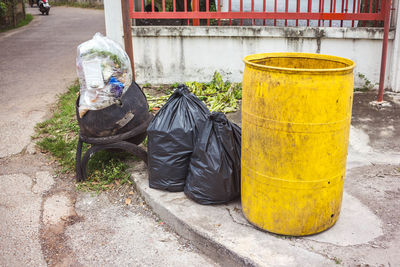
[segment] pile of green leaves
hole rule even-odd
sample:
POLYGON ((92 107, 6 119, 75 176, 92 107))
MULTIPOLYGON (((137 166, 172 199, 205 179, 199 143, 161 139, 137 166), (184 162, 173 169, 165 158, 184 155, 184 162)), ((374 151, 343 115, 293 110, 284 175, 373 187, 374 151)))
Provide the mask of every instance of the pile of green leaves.
MULTIPOLYGON (((185 83, 189 90, 201 100, 205 102, 210 111, 217 111, 225 113, 234 112, 238 109, 238 102, 242 97, 242 88, 241 83, 231 83, 228 81, 224 81, 219 73, 215 72, 212 79, 210 83, 188 82, 185 83)), ((168 90, 165 95, 155 97, 149 94, 146 94, 149 105, 149 110, 156 110, 162 107, 165 103, 172 93, 172 90, 168 90)), ((170 87, 173 89, 177 87, 177 84, 175 84, 170 87)))
MULTIPOLYGON (((51 118, 43 122, 36 125, 36 134, 32 138, 36 140, 36 144, 42 151, 51 153, 61 166, 60 173, 75 173, 75 157, 79 134, 79 127, 77 123, 75 109, 75 103, 79 89, 79 83, 76 82, 68 88, 68 92, 60 96, 55 112, 51 118)), ((77 188, 82 190, 99 191, 111 188, 114 183, 118 185, 130 182, 129 178, 128 165, 124 162, 130 155, 125 153, 97 152, 90 160, 88 166, 88 180, 79 184, 78 183, 77 188)), ((83 149, 83 153, 87 151, 88 145, 84 144, 83 149)))

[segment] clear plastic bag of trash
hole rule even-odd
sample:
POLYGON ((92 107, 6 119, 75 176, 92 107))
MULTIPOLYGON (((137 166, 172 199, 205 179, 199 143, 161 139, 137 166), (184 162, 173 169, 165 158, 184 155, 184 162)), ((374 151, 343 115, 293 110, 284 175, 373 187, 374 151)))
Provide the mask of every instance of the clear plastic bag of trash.
POLYGON ((201 204, 219 204, 226 203, 240 196, 241 154, 241 128, 228 120, 224 114, 220 112, 213 112, 202 125, 191 156, 184 192, 189 198, 201 204))
POLYGON ((163 107, 159 111, 150 124, 147 130, 148 136, 148 155, 149 187, 174 192, 183 191, 187 174, 188 167, 196 138, 199 131, 199 125, 207 119, 209 111, 205 105, 200 99, 193 95, 185 85, 180 85, 174 92, 163 107))
POLYGON ((112 40, 98 33, 96 33, 91 40, 85 42, 79 45, 77 49, 77 56, 76 61, 77 69, 77 73, 80 83, 80 90, 79 113, 81 119, 88 110, 97 110, 105 108, 113 104, 118 103, 118 101, 132 83, 132 71, 129 57, 120 45, 112 40))

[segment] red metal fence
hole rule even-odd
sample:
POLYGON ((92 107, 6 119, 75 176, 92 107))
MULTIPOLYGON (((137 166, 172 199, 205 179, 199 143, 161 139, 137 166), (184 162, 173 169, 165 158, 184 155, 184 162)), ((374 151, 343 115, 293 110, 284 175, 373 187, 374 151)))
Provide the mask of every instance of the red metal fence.
POLYGON ((390 24, 391 6, 392 0, 272 0, 167 0, 131 0, 121 0, 123 16, 125 47, 131 60, 132 68, 134 70, 132 42, 132 33, 130 29, 131 21, 128 19, 144 20, 148 21, 155 20, 177 19, 187 25, 197 26, 205 23, 210 26, 210 20, 217 25, 221 25, 221 21, 226 22, 222 25, 232 25, 239 20, 239 25, 249 21, 251 25, 266 25, 276 26, 280 22, 285 24, 281 26, 330 26, 343 27, 345 22, 350 23, 347 27, 373 26, 384 27, 379 87, 378 102, 383 102, 384 81, 386 64, 388 36, 390 24), (333 25, 337 22, 340 24, 333 25))
POLYGON ((289 26, 331 26, 342 27, 347 20, 347 27, 362 26, 382 26, 385 16, 385 9, 391 6, 387 4, 387 0, 277 0, 129 0, 130 8, 130 18, 135 19, 160 20, 161 19, 184 19, 187 25, 199 25, 200 18, 204 24, 210 25, 210 19, 212 25, 225 25, 244 25, 242 21, 247 20, 247 25, 252 25, 289 26), (332 24, 333 21, 337 23, 332 24))

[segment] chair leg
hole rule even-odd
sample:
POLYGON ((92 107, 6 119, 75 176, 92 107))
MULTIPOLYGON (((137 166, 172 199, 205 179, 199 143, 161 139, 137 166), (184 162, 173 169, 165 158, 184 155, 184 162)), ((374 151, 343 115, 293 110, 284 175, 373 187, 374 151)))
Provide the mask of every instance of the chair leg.
POLYGON ((82 165, 81 169, 82 173, 82 180, 80 181, 85 181, 87 178, 87 165, 89 160, 92 155, 101 150, 103 150, 105 149, 103 145, 91 145, 93 146, 89 149, 87 151, 83 156, 82 161, 82 165))
POLYGON ((77 146, 76 157, 76 181, 78 182, 82 181, 82 169, 81 164, 82 158, 81 160, 82 152, 82 148, 83 142, 79 139, 77 146))
POLYGON ((120 149, 122 149, 132 154, 137 157, 141 160, 145 162, 147 166, 148 161, 147 152, 141 148, 139 146, 129 142, 125 141, 120 141, 122 142, 115 143, 115 146, 120 149))

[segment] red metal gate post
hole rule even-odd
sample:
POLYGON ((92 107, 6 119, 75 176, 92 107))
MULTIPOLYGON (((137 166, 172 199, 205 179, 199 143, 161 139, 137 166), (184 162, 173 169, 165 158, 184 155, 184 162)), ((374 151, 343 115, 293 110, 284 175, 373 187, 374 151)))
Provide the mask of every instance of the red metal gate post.
POLYGON ((382 6, 383 4, 385 8, 384 11, 385 18, 384 16, 384 33, 382 49, 381 66, 380 74, 379 87, 378 98, 377 102, 382 102, 383 100, 384 87, 385 75, 386 66, 387 50, 388 37, 390 25, 390 20, 391 0, 386 0, 388 1, 382 1, 382 6))
POLYGON ((123 33, 125 50, 131 62, 132 72, 132 78, 134 82, 135 80, 135 76, 134 59, 133 55, 132 34, 132 23, 131 18, 130 11, 132 7, 130 5, 130 0, 121 0, 122 19, 123 25, 123 33))
MULTIPOLYGON (((193 0, 192 3, 192 11, 195 12, 199 12, 199 0, 193 0)), ((200 20, 198 19, 193 19, 193 26, 199 26, 200 24, 200 20)))

